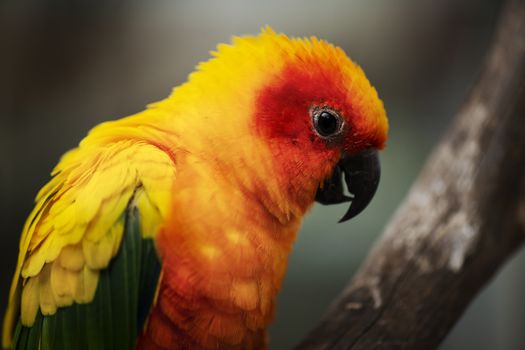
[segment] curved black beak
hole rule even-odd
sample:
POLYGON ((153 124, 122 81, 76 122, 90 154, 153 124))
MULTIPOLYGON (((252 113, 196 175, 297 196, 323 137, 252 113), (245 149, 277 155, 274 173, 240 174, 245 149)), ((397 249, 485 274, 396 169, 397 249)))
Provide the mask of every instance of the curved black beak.
POLYGON ((380 176, 380 164, 377 150, 369 149, 352 156, 343 155, 343 156, 335 168, 331 177, 324 182, 323 186, 319 188, 316 194, 315 200, 324 205, 341 203, 351 201, 351 205, 345 215, 338 222, 344 222, 356 216, 365 209, 372 199, 378 187, 380 176), (345 182, 351 197, 345 195, 342 180, 343 174, 345 182))

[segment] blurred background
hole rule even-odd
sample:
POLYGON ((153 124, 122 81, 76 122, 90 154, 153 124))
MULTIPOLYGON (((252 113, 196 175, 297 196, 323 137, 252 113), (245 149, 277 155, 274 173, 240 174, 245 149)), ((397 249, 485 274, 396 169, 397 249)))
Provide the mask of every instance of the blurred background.
MULTIPOLYGON (((91 127, 105 120, 118 118, 140 111, 147 103, 164 98, 174 86, 183 82, 198 62, 207 59, 217 43, 227 41, 235 34, 256 34, 260 27, 267 24, 292 36, 316 35, 340 46, 361 65, 385 102, 391 125, 389 145, 382 155, 383 175, 379 191, 368 210, 348 224, 335 224, 345 210, 344 206, 324 208, 317 205, 306 221, 294 249, 284 287, 280 295, 276 321, 271 330, 271 349, 290 349, 317 322, 330 302, 350 279, 415 179, 427 156, 446 128, 476 77, 494 29, 502 1, 449 0, 357 1, 340 0, 322 1, 153 1, 3 0, 0 4, 0 218, 3 226, 0 256, 0 314, 4 311, 12 272, 15 265, 19 233, 39 188, 48 180, 50 171, 63 152, 75 146, 91 127)), ((525 251, 520 250, 476 299, 442 345, 440 349, 525 349, 525 283, 524 279, 525 251)))

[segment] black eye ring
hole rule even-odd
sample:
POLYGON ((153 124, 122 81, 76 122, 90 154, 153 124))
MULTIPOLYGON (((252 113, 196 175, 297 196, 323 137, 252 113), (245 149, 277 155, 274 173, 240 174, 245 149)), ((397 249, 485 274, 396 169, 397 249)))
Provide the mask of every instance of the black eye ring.
POLYGON ((312 118, 313 126, 317 134, 323 138, 331 138, 341 133, 343 129, 344 122, 340 115, 336 112, 330 109, 326 108, 317 108, 312 111, 312 118))

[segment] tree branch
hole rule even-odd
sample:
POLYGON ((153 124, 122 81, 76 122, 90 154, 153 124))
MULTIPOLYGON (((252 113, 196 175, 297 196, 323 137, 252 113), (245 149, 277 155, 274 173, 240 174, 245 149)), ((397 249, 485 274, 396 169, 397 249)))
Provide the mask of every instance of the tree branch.
POLYGON ((525 241, 525 0, 511 0, 503 11, 493 43, 481 75, 449 131, 431 156, 415 184, 356 276, 335 302, 319 325, 309 333, 297 349, 360 349, 383 348, 425 349, 437 347, 473 298, 503 263, 525 241))

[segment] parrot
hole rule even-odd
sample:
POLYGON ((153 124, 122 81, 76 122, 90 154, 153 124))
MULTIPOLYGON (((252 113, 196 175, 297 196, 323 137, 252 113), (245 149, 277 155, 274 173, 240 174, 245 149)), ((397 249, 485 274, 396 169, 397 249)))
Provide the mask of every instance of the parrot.
POLYGON ((341 48, 316 37, 289 37, 266 26, 256 35, 234 36, 229 44, 219 44, 208 60, 200 62, 184 83, 174 88, 168 97, 131 116, 98 124, 75 148, 65 153, 36 197, 34 207, 22 230, 17 261, 2 327, 2 347, 14 349, 229 349, 258 350, 268 348, 267 328, 275 316, 276 299, 284 277, 291 249, 304 217, 315 202, 325 205, 347 203, 348 209, 340 222, 353 218, 368 206, 378 187, 380 175, 379 152, 386 146, 388 123, 383 102, 360 66, 353 62, 341 48))

